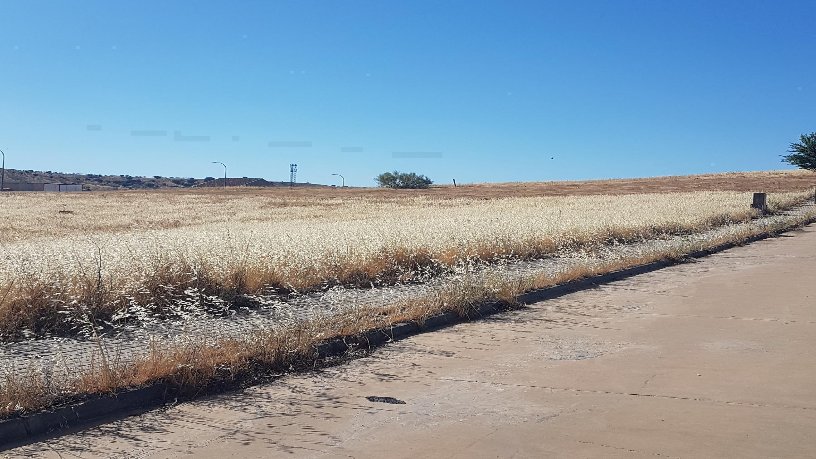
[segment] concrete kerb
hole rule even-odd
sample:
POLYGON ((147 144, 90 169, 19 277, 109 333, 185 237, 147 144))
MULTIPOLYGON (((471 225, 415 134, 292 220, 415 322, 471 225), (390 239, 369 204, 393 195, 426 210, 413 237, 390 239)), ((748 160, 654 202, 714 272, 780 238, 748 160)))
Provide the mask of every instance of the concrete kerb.
POLYGON ((167 388, 163 385, 157 384, 151 386, 130 390, 126 390, 121 393, 94 397, 84 401, 63 407, 22 417, 5 420, 0 422, 0 451, 25 443, 26 438, 31 440, 57 430, 77 425, 81 425, 94 420, 117 414, 135 411, 144 411, 160 406, 165 403, 167 388))
MULTIPOLYGON (((63 408, 0 421, 0 451, 33 442, 65 427, 89 426, 110 416, 130 412, 144 412, 164 405, 173 394, 166 384, 156 384, 147 387, 126 391, 113 395, 103 395, 63 408)), ((437 330, 467 321, 480 319, 508 310, 508 306, 497 303, 489 303, 475 307, 470 314, 464 316, 451 312, 442 313, 425 319, 422 323, 416 322, 399 323, 390 327, 368 331, 356 336, 330 339, 316 346, 315 359, 321 360, 333 357, 341 357, 354 350, 371 350, 390 342, 407 338, 418 334, 437 330)), ((522 294, 517 297, 518 303, 522 305, 559 297, 574 292, 683 263, 684 259, 673 260, 661 260, 522 294)), ((727 243, 686 254, 683 259, 703 257, 736 247, 769 238, 794 229, 790 229, 753 236, 738 243, 727 243)))

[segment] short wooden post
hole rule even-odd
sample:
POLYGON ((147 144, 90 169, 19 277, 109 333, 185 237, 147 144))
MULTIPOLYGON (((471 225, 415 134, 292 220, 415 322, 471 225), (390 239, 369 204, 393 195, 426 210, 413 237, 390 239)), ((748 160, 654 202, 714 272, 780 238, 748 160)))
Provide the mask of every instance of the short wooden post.
POLYGON ((767 197, 766 193, 753 193, 753 202, 751 207, 758 210, 762 213, 767 212, 767 197))

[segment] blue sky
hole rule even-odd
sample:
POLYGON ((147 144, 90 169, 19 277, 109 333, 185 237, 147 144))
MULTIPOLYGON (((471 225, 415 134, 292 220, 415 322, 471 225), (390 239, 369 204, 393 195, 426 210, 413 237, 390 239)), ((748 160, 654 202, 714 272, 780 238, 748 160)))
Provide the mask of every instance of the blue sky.
POLYGON ((417 171, 439 182, 523 181, 644 176, 785 168, 778 158, 800 134, 816 131, 816 2, 810 1, 489 1, 317 1, 157 2, 0 0, 0 148, 7 153, 7 167, 55 171, 204 177, 223 173, 212 161, 225 161, 231 176, 259 176, 275 180, 288 180, 288 164, 299 163, 299 180, 333 184, 331 173, 341 172, 349 185, 372 185, 374 175, 387 170, 417 171))

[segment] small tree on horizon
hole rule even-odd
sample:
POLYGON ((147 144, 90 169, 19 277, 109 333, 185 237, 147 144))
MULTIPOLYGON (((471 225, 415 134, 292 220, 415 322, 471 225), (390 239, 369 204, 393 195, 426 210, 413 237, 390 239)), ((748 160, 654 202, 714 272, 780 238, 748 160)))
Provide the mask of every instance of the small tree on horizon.
POLYGON ((399 189, 421 189, 428 188, 433 182, 427 177, 423 175, 419 175, 413 172, 409 173, 404 173, 397 171, 385 172, 376 177, 375 180, 380 187, 399 189))
POLYGON ((807 170, 816 171, 816 131, 809 134, 801 134, 799 143, 790 143, 789 155, 783 155, 783 161, 807 170))

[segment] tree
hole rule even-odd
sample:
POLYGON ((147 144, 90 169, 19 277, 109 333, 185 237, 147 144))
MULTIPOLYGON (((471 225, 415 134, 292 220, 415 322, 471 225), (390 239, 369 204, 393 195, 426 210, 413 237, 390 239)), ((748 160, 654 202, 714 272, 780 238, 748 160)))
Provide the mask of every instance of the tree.
POLYGON ((375 179, 380 187, 404 189, 421 189, 428 188, 433 182, 427 177, 423 175, 419 175, 413 172, 409 173, 404 173, 397 171, 392 172, 386 172, 379 175, 375 179))
POLYGON ((801 134, 799 143, 791 143, 789 152, 792 154, 783 156, 783 161, 801 168, 816 171, 816 131, 807 135, 801 134))

